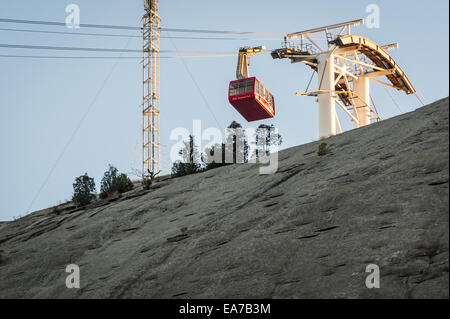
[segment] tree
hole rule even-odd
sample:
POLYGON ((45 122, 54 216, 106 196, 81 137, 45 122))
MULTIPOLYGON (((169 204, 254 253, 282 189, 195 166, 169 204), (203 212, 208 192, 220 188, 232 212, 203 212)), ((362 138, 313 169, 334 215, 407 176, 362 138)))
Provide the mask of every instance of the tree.
POLYGON ((179 161, 174 162, 171 170, 172 171, 172 175, 177 177, 182 176, 193 174, 199 172, 201 169, 200 161, 200 157, 197 145, 195 145, 194 138, 191 134, 189 140, 184 142, 184 147, 179 150, 179 155, 182 157, 182 161, 178 160, 179 161))
POLYGON ((101 189, 100 198, 106 198, 112 194, 116 192, 123 193, 132 190, 134 186, 132 181, 128 177, 126 174, 119 174, 118 169, 110 164, 109 169, 105 172, 101 182, 101 189))
POLYGON ((255 155, 257 159, 262 156, 266 156, 270 155, 271 151, 270 150, 271 146, 280 145, 282 144, 282 136, 277 133, 277 136, 272 136, 275 132, 275 127, 272 123, 270 126, 265 124, 261 124, 258 128, 256 134, 256 148, 255 155))
POLYGON ((108 171, 105 172, 101 182, 100 197, 105 199, 108 195, 108 193, 112 191, 114 186, 114 182, 117 178, 118 173, 118 169, 113 166, 110 163, 108 171))
POLYGON ((205 165, 206 170, 217 168, 231 164, 242 163, 247 163, 249 156, 249 145, 245 135, 245 131, 242 129, 242 125, 236 121, 232 121, 230 125, 226 128, 230 129, 227 131, 225 143, 215 145, 205 149, 202 155, 202 160, 205 165))
POLYGON ((248 161, 248 148, 249 150, 248 142, 245 136, 245 132, 242 128, 241 124, 235 121, 231 121, 233 122, 227 128, 233 130, 227 136, 227 151, 232 153, 232 162, 233 164, 245 162, 246 164, 248 161))
POLYGON ((203 154, 202 155, 202 161, 205 165, 205 169, 208 170, 228 165, 225 160, 226 144, 222 143, 223 144, 217 144, 209 148, 206 148, 203 154))
POLYGON ((85 206, 89 204, 95 196, 94 192, 96 188, 95 185, 94 179, 89 177, 87 173, 83 175, 76 178, 73 184, 74 193, 72 199, 74 203, 78 206, 85 206))
POLYGON ((128 177, 126 174, 123 173, 118 176, 117 177, 114 183, 114 188, 113 186, 114 191, 118 191, 120 193, 124 193, 129 191, 133 189, 134 188, 134 184, 133 183, 128 177))

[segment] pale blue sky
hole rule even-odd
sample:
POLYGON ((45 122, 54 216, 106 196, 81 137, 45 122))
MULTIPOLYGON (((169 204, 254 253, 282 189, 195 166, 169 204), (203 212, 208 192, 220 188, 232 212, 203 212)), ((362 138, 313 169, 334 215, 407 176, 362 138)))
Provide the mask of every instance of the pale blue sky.
MULTIPOLYGON (((0 220, 9 220, 15 216, 50 206, 71 197, 73 178, 86 172, 94 177, 98 186, 109 162, 126 172, 140 167, 141 98, 141 66, 138 60, 44 60, 0 57, 0 177, 0 220), (71 137, 80 122, 80 129, 71 137), (48 176, 46 185, 39 191, 48 176)), ((248 1, 176 0, 159 0, 163 27, 290 33, 310 28, 366 17, 365 7, 373 2, 381 8, 381 29, 368 29, 363 26, 353 29, 354 33, 366 36, 380 44, 400 42, 400 49, 390 52, 429 102, 448 96, 448 0, 416 1, 334 1, 252 0, 248 1)), ((227 102, 227 83, 235 77, 236 57, 184 60, 200 89, 193 82, 180 59, 163 59, 161 63, 161 119, 164 168, 167 174, 170 164, 168 154, 175 141, 169 141, 170 131, 178 126, 192 130, 192 120, 202 120, 203 128, 218 126, 202 97, 206 99, 222 129, 234 120, 247 124, 227 102)), ((277 117, 266 123, 275 123, 283 137, 285 148, 313 141, 318 136, 316 104, 312 98, 294 96, 296 92, 304 90, 311 74, 310 70, 302 64, 291 65, 288 61, 272 60, 268 54, 252 58, 251 73, 259 78, 276 97, 277 117)), ((124 25, 138 26, 143 12, 141 0, 70 0, 20 1, 0 0, 0 18, 54 21, 65 22, 65 6, 73 2, 81 8, 81 23, 124 25)), ((0 44, 17 44, 140 49, 140 38, 111 38, 0 31, 0 44)), ((237 41, 173 40, 179 50, 211 51, 236 51, 240 46, 265 44, 271 50, 280 46, 281 41, 237 41)), ((373 84, 372 91, 377 106, 384 119, 400 114, 381 87, 373 84)), ((0 54, 37 55, 77 55, 74 53, 0 48, 0 54)), ((421 106, 416 98, 390 90, 405 112, 421 106)), ((60 27, 0 23, 0 28, 69 31, 60 27)), ((140 35, 137 31, 83 29, 79 32, 104 32, 140 35)), ((173 42, 163 38, 162 49, 174 50, 173 42)), ((78 53, 78 55, 109 55, 105 53, 78 53)), ((342 120, 345 128, 351 127, 347 120, 342 120)))

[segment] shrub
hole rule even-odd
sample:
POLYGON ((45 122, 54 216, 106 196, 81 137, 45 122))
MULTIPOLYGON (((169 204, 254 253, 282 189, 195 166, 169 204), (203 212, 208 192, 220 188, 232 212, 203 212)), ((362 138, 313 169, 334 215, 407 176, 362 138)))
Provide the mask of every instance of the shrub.
POLYGON ((133 189, 134 187, 133 182, 129 179, 127 175, 122 173, 116 179, 114 183, 114 190, 119 192, 120 193, 124 193, 129 191, 133 189))
POLYGON ((101 184, 101 189, 100 198, 106 198, 115 192, 122 193, 132 190, 134 186, 132 182, 126 174, 119 174, 118 170, 113 166, 109 164, 109 169, 104 174, 101 184))
POLYGON ((4 252, 1 248, 0 250, 0 265, 3 261, 3 254, 4 252))
POLYGON ((144 190, 148 190, 150 189, 153 182, 161 172, 162 171, 157 172, 156 174, 148 170, 148 175, 144 177, 141 183, 143 187, 144 190))
POLYGON ((317 154, 319 156, 323 156, 330 153, 330 150, 328 148, 326 143, 321 143, 319 146, 317 154))
POLYGON ((200 165, 195 163, 184 163, 180 161, 177 161, 173 163, 171 171, 171 175, 175 177, 179 177, 194 174, 199 172, 200 170, 200 165))
POLYGON ((52 213, 58 216, 61 214, 62 210, 62 209, 59 208, 61 207, 56 206, 54 208, 53 206, 52 213))
POLYGON ((89 204, 95 196, 94 193, 96 189, 94 179, 89 177, 87 174, 80 176, 75 179, 75 183, 73 184, 74 194, 72 198, 73 202, 78 206, 85 206, 89 204))
POLYGON ((143 189, 146 190, 150 190, 151 186, 153 182, 154 181, 150 178, 147 178, 147 177, 143 179, 141 184, 142 184, 143 189))

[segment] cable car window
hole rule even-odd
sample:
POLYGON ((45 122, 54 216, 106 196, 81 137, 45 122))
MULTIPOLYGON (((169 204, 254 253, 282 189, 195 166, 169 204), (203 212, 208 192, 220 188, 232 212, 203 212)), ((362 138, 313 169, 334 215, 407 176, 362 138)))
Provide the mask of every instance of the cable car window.
POLYGON ((230 85, 230 95, 233 96, 237 94, 237 90, 238 86, 236 82, 232 82, 230 85))
POLYGON ((240 82, 236 82, 237 95, 238 94, 243 94, 245 90, 245 83, 242 82, 244 81, 238 81, 240 82))
POLYGON ((273 100, 273 96, 269 95, 269 99, 268 102, 272 109, 273 109, 273 103, 274 105, 273 100))
POLYGON ((247 79, 245 82, 246 86, 245 87, 245 93, 248 93, 253 92, 254 89, 253 84, 253 79, 247 79))
POLYGON ((245 81, 242 81, 242 86, 243 90, 242 93, 246 93, 247 91, 247 80, 243 80, 245 81))

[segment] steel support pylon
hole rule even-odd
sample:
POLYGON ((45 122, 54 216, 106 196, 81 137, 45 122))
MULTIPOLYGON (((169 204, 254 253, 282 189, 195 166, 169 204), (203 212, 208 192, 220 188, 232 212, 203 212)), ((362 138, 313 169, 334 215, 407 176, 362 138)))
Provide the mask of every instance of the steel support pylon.
POLYGON ((354 99, 356 106, 358 115, 359 122, 357 127, 361 127, 366 126, 371 124, 370 97, 370 79, 362 75, 353 81, 354 85, 354 90, 357 97, 358 98, 354 99))
POLYGON ((143 18, 143 26, 142 30, 143 36, 143 99, 142 110, 143 114, 142 125, 143 134, 142 167, 142 172, 143 178, 147 178, 156 175, 160 172, 160 152, 161 148, 160 139, 160 94, 159 89, 160 85, 159 80, 160 68, 159 63, 160 41, 160 18, 158 15, 158 0, 146 0, 145 7, 146 12, 143 18))
POLYGON ((334 54, 324 53, 319 55, 318 71, 319 75, 319 91, 324 91, 324 93, 318 95, 319 109, 319 138, 324 139, 336 135, 336 122, 335 95, 334 91, 335 89, 335 82, 334 71, 335 67, 334 63, 334 54))

